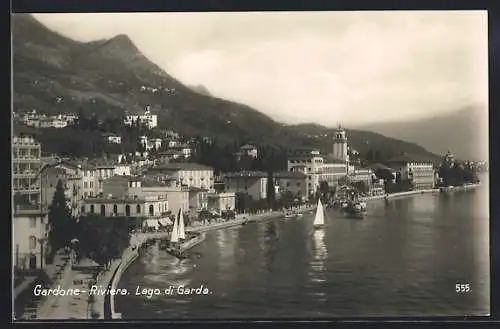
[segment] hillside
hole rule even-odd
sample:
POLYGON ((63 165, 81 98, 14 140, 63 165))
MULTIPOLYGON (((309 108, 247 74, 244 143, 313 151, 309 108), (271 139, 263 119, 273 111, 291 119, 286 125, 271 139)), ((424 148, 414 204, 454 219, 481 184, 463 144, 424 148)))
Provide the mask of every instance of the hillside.
POLYGON ((488 136, 487 109, 480 106, 468 106, 454 112, 447 114, 410 122, 389 123, 375 124, 368 126, 372 130, 393 138, 398 138, 416 143, 435 153, 441 154, 445 153, 449 150, 455 154, 457 158, 477 160, 488 160, 488 136))
MULTIPOLYGON (((171 128, 185 135, 202 135, 215 137, 227 141, 239 140, 293 147, 302 146, 320 147, 325 151, 331 150, 331 136, 325 135, 318 137, 308 133, 305 126, 286 126, 276 122, 269 117, 248 106, 207 95, 198 88, 189 87, 184 85, 148 59, 141 52, 126 35, 119 35, 110 39, 83 43, 66 38, 48 29, 30 15, 18 14, 12 16, 14 70, 14 110, 21 111, 36 109, 40 112, 51 113, 76 112, 80 109, 88 113, 95 113, 99 116, 121 116, 127 111, 142 111, 148 106, 159 115, 159 125, 163 128, 171 128)), ((351 130, 349 134, 353 147, 363 153, 371 147, 375 147, 387 150, 387 156, 403 152, 429 154, 426 150, 417 145, 389 138, 366 131, 351 130)))

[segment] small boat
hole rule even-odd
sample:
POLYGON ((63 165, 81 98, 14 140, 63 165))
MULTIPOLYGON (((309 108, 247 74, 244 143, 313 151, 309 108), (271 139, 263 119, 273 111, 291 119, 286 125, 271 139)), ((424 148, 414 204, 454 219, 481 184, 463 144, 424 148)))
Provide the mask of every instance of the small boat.
POLYGON ((292 218, 296 216, 292 213, 285 213, 285 216, 283 217, 288 218, 292 218))
POLYGON ((318 203, 314 220, 313 224, 314 228, 314 229, 318 229, 323 228, 324 224, 324 211, 323 206, 320 199, 318 199, 318 203))
POLYGON ((301 213, 297 213, 294 215, 298 218, 304 217, 303 216, 303 214, 301 213))
POLYGON ((365 202, 353 201, 348 201, 347 203, 347 207, 343 208, 345 213, 350 216, 352 216, 356 218, 363 218, 366 213, 366 204, 365 202))

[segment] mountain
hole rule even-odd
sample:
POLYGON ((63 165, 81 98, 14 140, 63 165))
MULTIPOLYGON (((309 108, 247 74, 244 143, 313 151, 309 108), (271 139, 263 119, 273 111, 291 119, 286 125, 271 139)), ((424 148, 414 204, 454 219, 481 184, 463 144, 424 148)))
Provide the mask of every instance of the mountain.
MULTIPOLYGON (((236 140, 292 147, 312 146, 321 148, 326 152, 331 150, 332 130, 318 125, 307 126, 303 125, 289 126, 276 122, 269 117, 248 106, 211 96, 205 88, 186 86, 149 60, 126 35, 118 35, 112 38, 85 43, 69 39, 50 30, 28 14, 17 14, 12 16, 13 53, 13 97, 14 109, 19 112, 35 109, 46 114, 83 111, 101 116, 122 116, 125 112, 142 111, 147 107, 157 114, 160 127, 174 129, 184 135, 200 135, 216 137, 223 141, 229 142, 236 140)), ((420 146, 366 131, 353 130, 348 132, 353 147, 361 152, 373 147, 387 150, 387 155, 405 152, 432 155, 420 146)))
POLYGON ((390 137, 402 139, 416 143, 437 154, 443 154, 450 150, 458 159, 484 160, 488 160, 488 113, 485 107, 477 105, 470 105, 449 113, 424 119, 408 122, 402 122, 374 124, 360 128, 365 129, 369 129, 390 137))

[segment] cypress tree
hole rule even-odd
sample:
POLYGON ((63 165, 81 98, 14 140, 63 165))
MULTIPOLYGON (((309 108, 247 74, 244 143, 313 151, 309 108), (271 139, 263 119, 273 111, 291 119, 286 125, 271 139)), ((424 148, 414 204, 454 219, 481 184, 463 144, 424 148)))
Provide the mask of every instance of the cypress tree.
POLYGON ((270 208, 273 208, 275 203, 275 193, 274 180, 273 173, 272 171, 268 171, 267 191, 267 196, 268 204, 270 208))
POLYGON ((48 216, 50 228, 49 238, 49 242, 54 250, 64 247, 72 237, 72 224, 71 211, 67 203, 61 178, 59 179, 56 188, 48 216))

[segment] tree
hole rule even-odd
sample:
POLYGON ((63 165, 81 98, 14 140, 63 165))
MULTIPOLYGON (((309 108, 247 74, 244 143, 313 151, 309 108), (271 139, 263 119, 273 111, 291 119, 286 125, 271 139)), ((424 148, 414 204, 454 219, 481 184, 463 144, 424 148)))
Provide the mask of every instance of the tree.
POLYGON ((80 243, 80 248, 79 253, 92 259, 102 265, 109 264, 110 260, 119 258, 125 249, 129 246, 130 240, 129 231, 130 227, 127 223, 127 219, 121 217, 103 218, 99 215, 90 215, 82 217, 78 223, 76 233, 80 243))
POLYGON ((68 206, 63 185, 61 179, 59 179, 56 188, 50 208, 48 218, 50 227, 49 238, 49 242, 52 247, 52 250, 57 250, 67 245, 69 241, 73 238, 74 230, 74 223, 71 215, 71 211, 68 206))
POLYGON ((267 199, 269 208, 274 208, 276 199, 275 185, 273 173, 272 171, 268 171, 267 190, 267 199))

